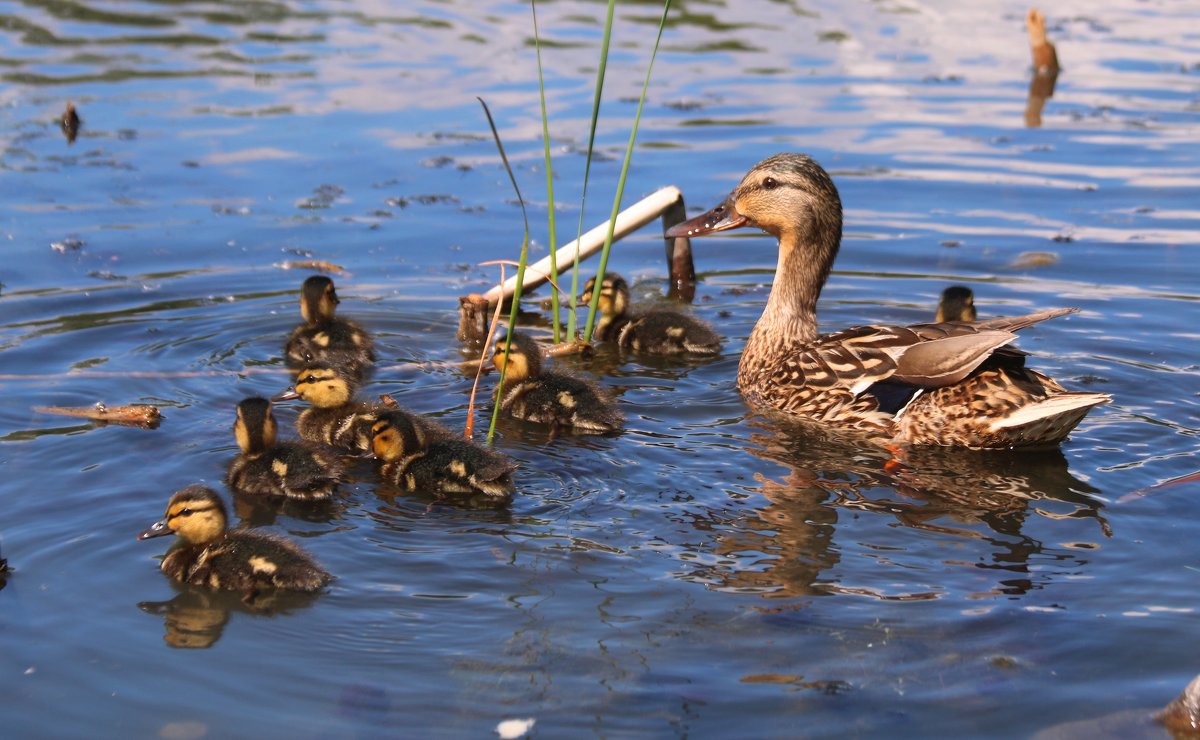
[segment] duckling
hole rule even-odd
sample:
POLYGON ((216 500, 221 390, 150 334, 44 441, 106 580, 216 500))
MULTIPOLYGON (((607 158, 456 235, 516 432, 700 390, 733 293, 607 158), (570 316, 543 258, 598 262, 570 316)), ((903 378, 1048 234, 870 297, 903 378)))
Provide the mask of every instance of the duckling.
POLYGON ((332 452, 301 442, 276 442, 277 426, 269 400, 251 396, 238 404, 234 433, 242 453, 229 464, 227 482, 236 491, 250 495, 279 496, 306 501, 319 501, 331 498, 343 473, 342 463, 332 452))
POLYGON ((503 373, 507 367, 503 396, 496 399, 502 410, 515 418, 549 425, 553 434, 561 427, 569 427, 578 432, 599 434, 617 432, 622 428, 624 418, 604 392, 590 382, 567 374, 542 371, 542 359, 539 345, 524 333, 512 332, 511 345, 505 354, 505 339, 498 340, 495 345, 492 360, 495 368, 503 373))
POLYGON ((374 344, 371 336, 354 321, 334 316, 339 301, 333 281, 326 276, 311 276, 302 284, 300 307, 304 322, 293 330, 285 346, 286 359, 289 366, 298 369, 315 362, 341 367, 360 380, 375 362, 374 344))
POLYGON ((280 589, 315 592, 332 580, 332 576, 321 567, 301 548, 289 540, 262 532, 242 530, 229 531, 227 527, 228 515, 224 503, 212 489, 198 484, 177 491, 169 501, 165 517, 140 533, 138 539, 143 540, 172 534, 180 536, 183 544, 169 552, 161 562, 161 571, 172 579, 193 585, 244 592, 244 601, 250 602, 261 589, 280 589))
POLYGON ((973 293, 970 288, 963 286, 950 286, 943 291, 938 305, 935 322, 939 323, 949 321, 976 321, 977 317, 973 293))
POLYGON ((277 402, 299 398, 313 405, 299 414, 296 425, 301 438, 310 442, 328 445, 355 453, 369 453, 371 449, 371 428, 380 413, 386 411, 408 414, 421 435, 422 442, 440 438, 453 438, 453 433, 442 425, 424 416, 352 399, 358 382, 347 371, 337 366, 316 364, 306 367, 297 374, 295 385, 272 399, 277 402))
MULTIPOLYGON (((624 278, 615 274, 607 274, 601 284, 599 306, 600 318, 595 328, 594 337, 601 341, 613 340, 622 349, 646 354, 667 355, 688 353, 695 354, 715 354, 720 352, 721 346, 720 338, 709 325, 691 315, 669 310, 647 310, 634 313, 629 312, 630 290, 624 278)), ((596 280, 595 276, 586 283, 583 301, 590 301, 596 280)))
POLYGON ((420 426, 413 423, 412 415, 400 412, 383 412, 372 427, 372 446, 374 454, 382 461, 381 474, 388 481, 404 490, 434 492, 438 494, 482 494, 497 500, 508 500, 515 489, 511 474, 517 468, 507 457, 461 439, 438 439, 423 444, 420 426))

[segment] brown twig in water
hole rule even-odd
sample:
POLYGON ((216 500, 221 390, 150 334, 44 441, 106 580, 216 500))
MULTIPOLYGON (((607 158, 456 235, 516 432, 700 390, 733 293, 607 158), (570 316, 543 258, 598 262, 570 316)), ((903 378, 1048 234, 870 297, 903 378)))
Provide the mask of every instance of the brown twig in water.
POLYGON ((341 266, 326 261, 318 260, 301 260, 297 261, 285 261, 275 265, 285 270, 296 269, 307 269, 316 271, 341 275, 348 275, 349 273, 341 266))
POLYGON ((101 402, 92 406, 74 407, 50 406, 33 408, 34 412, 68 416, 124 425, 133 425, 156 429, 163 417, 158 408, 149 404, 136 404, 120 406, 107 406, 101 402))
MULTIPOLYGON (((488 357, 488 351, 491 346, 500 318, 503 301, 497 301, 493 315, 478 363, 474 380, 469 398, 466 424, 464 428, 464 438, 470 442, 473 438, 473 428, 475 399, 480 378, 484 371, 485 363, 488 357)), ((497 261, 501 269, 501 284, 505 282, 504 266, 508 261, 497 261)))

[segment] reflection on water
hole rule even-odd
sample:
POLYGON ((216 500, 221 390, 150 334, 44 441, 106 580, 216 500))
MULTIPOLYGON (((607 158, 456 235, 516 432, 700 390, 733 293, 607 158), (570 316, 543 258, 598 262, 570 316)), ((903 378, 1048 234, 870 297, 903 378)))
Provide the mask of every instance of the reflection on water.
MULTIPOLYGON (((758 592, 773 598, 848 593, 900 601, 939 598, 949 587, 925 572, 919 579, 926 589, 885 592, 848 582, 853 579, 830 572, 844 559, 838 536, 879 537, 888 531, 858 526, 855 521, 862 514, 892 518, 901 526, 941 536, 976 540, 976 560, 962 565, 995 572, 998 582, 982 591, 1018 595, 1046 585, 1044 571, 1034 580, 1031 563, 1049 555, 1053 559, 1072 559, 1061 552, 1046 553, 1046 544, 1022 531, 1030 513, 1050 519, 1096 519, 1103 537, 1113 537, 1112 529, 1102 513, 1101 491, 1071 475, 1066 458, 1059 449, 1040 452, 972 451, 912 448, 899 452, 900 459, 879 448, 839 438, 810 425, 773 419, 772 426, 750 436, 750 453, 785 466, 783 476, 757 476, 758 487, 746 489, 764 501, 736 520, 713 522, 716 538, 715 552, 723 564, 707 566, 692 574, 726 589, 758 592)), ((858 543, 885 568, 912 568, 917 562, 887 534, 883 540, 858 543)), ((1096 549, 1096 543, 1070 543, 1079 550, 1096 549)), ((906 580, 897 572, 891 581, 906 580)))
POLYGON ((171 584, 179 592, 168 601, 143 601, 138 603, 138 608, 147 613, 162 616, 164 627, 163 641, 172 648, 200 649, 212 647, 220 638, 232 612, 260 616, 282 615, 309 607, 318 598, 318 594, 276 590, 258 593, 250 604, 236 593, 209 589, 182 584, 171 584))

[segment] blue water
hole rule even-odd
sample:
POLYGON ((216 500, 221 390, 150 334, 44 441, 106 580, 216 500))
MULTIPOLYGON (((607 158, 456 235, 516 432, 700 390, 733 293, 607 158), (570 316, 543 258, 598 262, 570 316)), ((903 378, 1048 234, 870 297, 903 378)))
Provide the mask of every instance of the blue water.
MULTIPOLYGON (((1022 7, 998 2, 676 6, 655 66, 624 202, 675 183, 693 211, 716 204, 752 164, 777 151, 808 151, 832 173, 846 207, 846 239, 820 305, 822 328, 927 320, 946 284, 971 285, 982 316, 1069 305, 1082 313, 1025 330, 1018 344, 1065 386, 1111 393, 1115 402, 1092 413, 1057 453, 917 453, 898 472, 885 452, 849 446, 751 414, 732 385, 740 352, 769 292, 776 246, 760 233, 696 242, 697 312, 726 338, 724 355, 712 361, 567 360, 616 392, 630 423, 619 438, 547 438, 521 425, 502 424, 497 445, 522 465, 511 510, 472 509, 386 493, 362 464, 328 515, 239 505, 236 520, 299 539, 338 579, 322 594, 253 612, 235 597, 173 586, 156 569, 168 542, 133 537, 162 514, 170 492, 199 481, 223 489, 236 401, 285 388, 281 343, 296 321, 301 259, 334 263, 343 310, 376 334, 382 363, 369 388, 460 428, 467 417, 469 352, 456 341, 458 295, 488 288, 500 275, 483 261, 518 256, 523 221, 475 96, 490 104, 530 209, 534 258, 546 254, 546 197, 531 20, 524 4, 471 2, 0 3, 0 550, 13 569, 0 595, 0 671, 9 736, 491 736, 502 719, 534 718, 533 737, 1017 736, 1110 711, 1163 706, 1200 670, 1191 649, 1200 567, 1198 484, 1160 485, 1196 471, 1200 387, 1197 354, 1200 63, 1193 8, 1170 2, 1067 3, 1046 9, 1063 70, 1035 128, 1025 126, 1030 67, 1022 7), (167 417, 157 430, 101 425, 32 410, 97 403, 158 403, 167 417), (84 123, 70 145, 57 124, 69 99, 84 123)), ((561 243, 575 236, 604 3, 540 4, 561 243)), ((658 20, 652 4, 619 7, 583 226, 606 219, 658 20)), ((611 262, 647 301, 666 289, 661 239, 650 226, 616 245, 611 262)))

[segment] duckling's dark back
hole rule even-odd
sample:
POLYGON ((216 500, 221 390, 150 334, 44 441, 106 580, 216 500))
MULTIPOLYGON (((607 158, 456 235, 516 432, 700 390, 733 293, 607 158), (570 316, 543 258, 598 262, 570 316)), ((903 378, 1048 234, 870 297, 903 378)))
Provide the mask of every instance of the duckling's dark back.
POLYGON ((162 571, 168 576, 193 585, 250 593, 267 588, 277 588, 309 592, 319 590, 333 578, 301 548, 289 540, 267 533, 247 531, 230 531, 223 540, 207 546, 185 545, 172 550, 162 562, 162 571))

